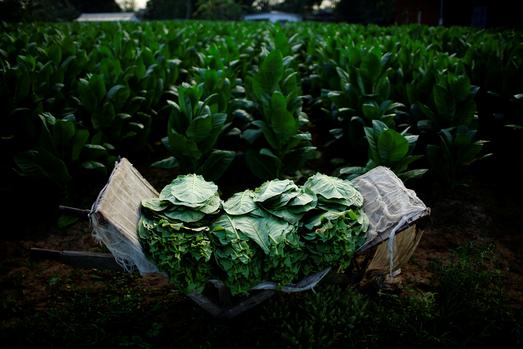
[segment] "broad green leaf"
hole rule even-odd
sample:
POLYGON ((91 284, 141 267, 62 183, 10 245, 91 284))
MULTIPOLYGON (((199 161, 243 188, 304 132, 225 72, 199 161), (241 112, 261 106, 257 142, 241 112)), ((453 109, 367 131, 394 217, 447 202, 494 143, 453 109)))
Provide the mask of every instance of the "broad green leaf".
POLYGON ((207 214, 216 214, 220 209, 222 205, 222 202, 220 198, 218 193, 215 193, 209 200, 205 202, 204 206, 198 209, 201 212, 207 214))
POLYGON ((129 97, 131 92, 127 86, 120 84, 113 86, 107 93, 107 99, 111 101, 114 105, 120 108, 126 103, 129 97))
POLYGON ((179 176, 175 179, 169 185, 164 188, 160 194, 160 199, 164 200, 168 200, 175 204, 179 203, 192 205, 201 206, 217 193, 218 188, 214 183, 205 181, 202 176, 193 174, 189 175, 185 175, 179 176))
POLYGON ((373 81, 378 78, 379 75, 381 70, 381 65, 380 58, 376 55, 373 53, 369 53, 367 56, 363 57, 361 67, 361 71, 364 73, 365 77, 371 81, 373 81))
POLYGON ((211 136, 211 132, 213 127, 213 120, 211 115, 200 115, 202 116, 195 117, 190 123, 187 129, 186 134, 188 138, 197 143, 198 143, 207 138, 211 136))
POLYGON ((188 209, 176 209, 172 210, 166 210, 162 212, 162 214, 172 220, 179 221, 186 223, 192 223, 197 222, 201 220, 205 217, 205 213, 199 211, 188 209))
POLYGON ((361 207, 363 203, 363 198, 359 192, 355 189, 349 181, 317 173, 306 181, 303 187, 312 190, 318 197, 318 201, 327 200, 338 200, 347 202, 357 207, 361 207))
POLYGON ((289 203, 289 206, 301 207, 302 206, 309 206, 313 209, 316 205, 317 201, 317 197, 315 193, 311 190, 306 188, 301 190, 297 196, 292 199, 289 203))
POLYGON ((439 114, 445 117, 453 117, 453 110, 455 110, 455 102, 453 97, 448 94, 446 89, 440 85, 435 85, 433 89, 433 97, 436 108, 439 114))
POLYGON ((378 105, 374 102, 375 103, 366 103, 362 105, 362 110, 364 115, 367 120, 375 120, 380 118, 382 114, 382 113, 378 105))
POLYGON ((83 148, 83 152, 84 154, 87 159, 98 160, 106 157, 107 155, 107 150, 104 146, 97 144, 84 144, 83 148))
POLYGON ((89 81, 89 89, 96 99, 98 103, 101 103, 104 98, 106 93, 106 89, 103 76, 99 75, 93 75, 89 81))
POLYGON ((279 91, 275 91, 272 95, 271 102, 271 115, 266 115, 265 118, 270 121, 271 127, 275 134, 280 139, 280 143, 284 144, 288 142, 289 138, 296 134, 298 127, 298 122, 293 116, 287 109, 287 103, 285 97, 279 91))
POLYGON ((81 165, 84 169, 91 170, 101 170, 105 171, 106 170, 106 166, 103 164, 99 162, 95 161, 83 161, 81 165))
POLYGON ((260 69, 255 78, 260 85, 266 93, 271 93, 276 89, 284 71, 283 63, 283 59, 281 53, 277 50, 273 50, 263 61, 260 66, 260 69))
POLYGON ((206 153, 210 151, 214 146, 220 134, 222 133, 226 126, 227 114, 223 113, 215 113, 211 115, 212 119, 212 128, 208 136, 201 141, 198 145, 201 152, 206 153))
POLYGON ((76 133, 72 141, 71 152, 71 159, 74 160, 78 160, 80 156, 80 154, 84 146, 87 142, 89 137, 89 131, 84 129, 77 129, 76 133))
POLYGON ((69 147, 74 136, 76 132, 76 126, 74 121, 70 120, 57 120, 53 128, 53 135, 54 141, 56 145, 62 147, 67 148, 69 147))
POLYGON ((57 187, 63 189, 67 186, 71 179, 67 168, 64 162, 51 153, 44 149, 32 150, 19 153, 14 156, 14 161, 17 167, 18 172, 23 176, 38 178, 44 178, 57 187))
POLYGON ((257 208, 256 204, 254 201, 255 196, 254 192, 250 190, 245 191, 236 193, 230 198, 224 202, 223 206, 226 213, 230 215, 244 215, 249 213, 253 211, 257 208))
POLYGON ((399 161, 406 156, 409 150, 409 144, 406 138, 396 131, 391 129, 388 129, 379 134, 377 143, 380 161, 380 163, 385 164, 390 164, 399 161))
POLYGON ((171 169, 178 167, 178 162, 175 157, 169 157, 155 162, 150 165, 152 168, 171 169))
POLYGON ((161 212, 168 208, 169 206, 169 202, 167 201, 156 198, 152 198, 150 199, 146 199, 141 202, 142 207, 150 210, 154 212, 161 212))
POLYGON ((415 170, 406 171, 402 173, 399 174, 399 177, 404 181, 408 181, 422 176, 429 170, 425 169, 413 169, 415 170))
MULTIPOLYGON (((267 209, 266 211, 284 221, 287 223, 297 225, 300 221, 301 217, 302 218, 303 214, 299 213, 286 209, 267 209)), ((273 231, 268 230, 271 232, 273 231)))
POLYGON ((233 220, 237 230, 244 234, 256 243, 265 253, 269 253, 269 233, 272 229, 276 229, 281 228, 282 225, 277 221, 268 217, 263 219, 258 219, 253 217, 247 216, 234 216, 230 218, 233 220))
POLYGON ((254 150, 250 149, 245 153, 245 159, 249 168, 254 175, 260 178, 265 179, 269 179, 278 177, 281 169, 281 162, 277 159, 259 154, 259 153, 254 150))
POLYGON ((284 193, 291 190, 298 190, 298 187, 290 180, 274 180, 263 183, 255 192, 256 194, 254 201, 258 203, 261 203, 280 196, 284 193))
POLYGON ((223 175, 235 158, 237 154, 233 151, 227 150, 213 150, 207 157, 204 163, 198 168, 197 172, 201 174, 208 180, 215 180, 219 178, 223 175))
POLYGON ((264 136, 266 140, 273 149, 280 149, 280 146, 281 142, 271 127, 268 126, 267 123, 261 120, 257 120, 253 122, 252 121, 252 125, 259 127, 264 136))
POLYGON ((171 129, 172 130, 168 130, 168 140, 169 150, 178 158, 183 157, 187 157, 191 159, 199 159, 201 156, 201 152, 200 152, 196 143, 182 135, 175 132, 171 129))

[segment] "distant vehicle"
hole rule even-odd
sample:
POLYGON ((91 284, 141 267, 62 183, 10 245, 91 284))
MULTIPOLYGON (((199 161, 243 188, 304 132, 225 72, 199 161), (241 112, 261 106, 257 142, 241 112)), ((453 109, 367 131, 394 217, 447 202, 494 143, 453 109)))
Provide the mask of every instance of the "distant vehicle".
POLYGON ((79 16, 75 21, 82 22, 102 22, 125 21, 138 21, 138 18, 134 12, 116 12, 112 13, 84 13, 79 16))
POLYGON ((262 13, 247 15, 244 16, 244 20, 249 21, 267 21, 273 23, 297 22, 302 20, 302 17, 300 15, 289 13, 274 11, 262 13))

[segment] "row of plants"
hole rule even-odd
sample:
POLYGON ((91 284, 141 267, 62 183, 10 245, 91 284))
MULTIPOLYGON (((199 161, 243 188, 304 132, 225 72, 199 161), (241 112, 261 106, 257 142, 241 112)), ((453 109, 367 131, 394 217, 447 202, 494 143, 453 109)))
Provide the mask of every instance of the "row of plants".
POLYGON ((255 23, 193 22, 153 22, 149 23, 1 25, 0 76, 2 171, 13 177, 40 178, 66 193, 74 177, 94 172, 107 174, 118 156, 126 156, 136 163, 166 168, 178 168, 177 173, 199 173, 209 180, 218 180, 233 163, 234 170, 263 179, 305 175, 311 166, 348 178, 380 165, 388 166, 404 179, 418 178, 429 169, 433 176, 452 186, 459 184, 461 172, 465 166, 486 155, 485 140, 497 141, 521 127, 523 80, 523 36, 517 31, 488 31, 465 28, 433 28, 421 26, 387 27, 304 23, 282 27, 255 23))

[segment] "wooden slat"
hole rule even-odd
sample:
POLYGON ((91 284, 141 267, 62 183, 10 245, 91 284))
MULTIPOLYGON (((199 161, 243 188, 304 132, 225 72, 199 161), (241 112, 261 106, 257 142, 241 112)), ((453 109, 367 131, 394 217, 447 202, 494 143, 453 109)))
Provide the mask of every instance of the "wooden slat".
POLYGON ((204 295, 197 293, 193 293, 186 295, 202 308, 212 315, 212 316, 217 317, 223 312, 223 308, 217 305, 204 295))
POLYGON ((76 267, 106 269, 117 270, 121 271, 122 269, 111 254, 94 252, 76 251, 62 251, 47 249, 31 248, 30 253, 31 257, 41 259, 45 259, 58 261, 62 263, 76 267))
POLYGON ((63 205, 59 205, 59 211, 62 213, 68 214, 80 217, 86 219, 87 219, 90 212, 90 210, 88 209, 81 209, 73 207, 63 205))

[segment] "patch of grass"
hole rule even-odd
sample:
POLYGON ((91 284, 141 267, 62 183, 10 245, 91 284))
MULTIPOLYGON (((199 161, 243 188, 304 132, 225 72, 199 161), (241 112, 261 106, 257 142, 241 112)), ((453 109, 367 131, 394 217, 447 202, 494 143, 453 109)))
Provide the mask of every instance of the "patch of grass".
POLYGON ((516 347, 521 344, 521 332, 523 324, 521 312, 510 307, 504 292, 501 272, 495 268, 495 250, 493 245, 485 245, 474 243, 470 243, 455 250, 455 258, 450 264, 446 265, 439 263, 434 266, 438 308, 437 313, 439 326, 447 332, 453 341, 465 347, 482 347, 502 343, 516 347))
POLYGON ((188 300, 181 300, 179 294, 170 288, 150 290, 139 283, 137 277, 124 274, 101 274, 104 281, 99 288, 76 287, 73 280, 52 276, 46 280, 49 296, 44 309, 35 310, 31 304, 18 304, 12 296, 0 302, 4 315, 9 313, 10 321, 1 323, 0 340, 12 347, 43 346, 90 347, 95 346, 112 347, 117 346, 145 348, 158 347, 209 348, 223 347, 234 348, 339 348, 343 347, 358 348, 478 348, 498 346, 502 343, 504 348, 520 347, 523 322, 522 310, 510 308, 504 296, 500 274, 495 268, 495 253, 491 246, 472 244, 457 249, 452 260, 435 264, 432 289, 421 291, 413 285, 398 292, 382 291, 372 294, 364 294, 359 290, 339 284, 320 284, 315 291, 296 294, 279 294, 252 310, 232 320, 219 320, 213 318, 188 300))

